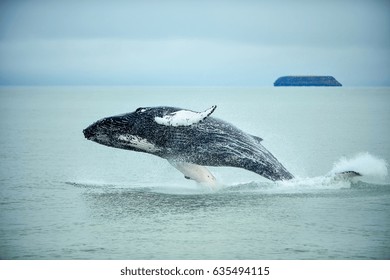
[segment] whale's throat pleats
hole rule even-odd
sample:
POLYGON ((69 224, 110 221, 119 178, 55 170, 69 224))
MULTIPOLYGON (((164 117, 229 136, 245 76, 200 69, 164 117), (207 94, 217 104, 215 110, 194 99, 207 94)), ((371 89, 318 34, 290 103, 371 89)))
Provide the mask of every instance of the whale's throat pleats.
POLYGON ((118 139, 123 146, 128 147, 134 148, 142 151, 150 153, 154 153, 160 151, 161 149, 157 146, 146 139, 144 139, 138 136, 130 135, 126 134, 124 135, 120 135, 119 134, 118 139))

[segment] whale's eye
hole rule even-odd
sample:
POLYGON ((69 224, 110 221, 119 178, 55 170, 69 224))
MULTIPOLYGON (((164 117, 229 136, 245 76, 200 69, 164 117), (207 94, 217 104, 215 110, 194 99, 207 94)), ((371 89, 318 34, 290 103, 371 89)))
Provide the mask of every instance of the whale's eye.
POLYGON ((146 111, 148 109, 146 108, 141 107, 135 110, 137 111, 134 112, 138 113, 142 113, 146 111))

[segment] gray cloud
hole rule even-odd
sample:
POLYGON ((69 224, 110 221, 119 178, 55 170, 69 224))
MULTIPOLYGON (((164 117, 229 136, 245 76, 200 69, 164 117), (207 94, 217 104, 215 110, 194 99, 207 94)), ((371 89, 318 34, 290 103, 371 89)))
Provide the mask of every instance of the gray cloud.
POLYGON ((0 84, 113 84, 246 85, 270 85, 278 76, 286 74, 332 74, 348 85, 389 85, 390 30, 389 5, 386 1, 7 1, 3 1, 0 8, 0 84))

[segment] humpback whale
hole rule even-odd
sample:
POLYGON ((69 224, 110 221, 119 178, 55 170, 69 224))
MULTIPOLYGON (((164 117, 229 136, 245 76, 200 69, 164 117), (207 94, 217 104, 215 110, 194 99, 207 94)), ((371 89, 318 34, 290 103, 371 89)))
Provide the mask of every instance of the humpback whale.
POLYGON ((84 136, 89 140, 111 147, 152 154, 168 160, 174 167, 184 174, 185 178, 194 180, 212 187, 216 186, 216 179, 205 166, 225 166, 242 168, 256 173, 273 181, 293 179, 293 175, 262 145, 262 139, 244 132, 231 124, 220 119, 209 116, 215 111, 216 105, 204 111, 199 112, 173 107, 148 107, 138 108, 133 112, 101 119, 97 121, 83 130, 84 136))

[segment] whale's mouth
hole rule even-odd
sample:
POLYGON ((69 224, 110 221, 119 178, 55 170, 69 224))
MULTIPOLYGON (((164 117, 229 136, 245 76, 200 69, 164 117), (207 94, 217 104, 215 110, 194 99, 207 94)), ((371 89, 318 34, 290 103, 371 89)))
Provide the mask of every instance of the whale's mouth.
POLYGON ((83 130, 84 137, 89 140, 92 140, 90 139, 96 135, 92 132, 92 130, 88 128, 87 128, 83 130))

